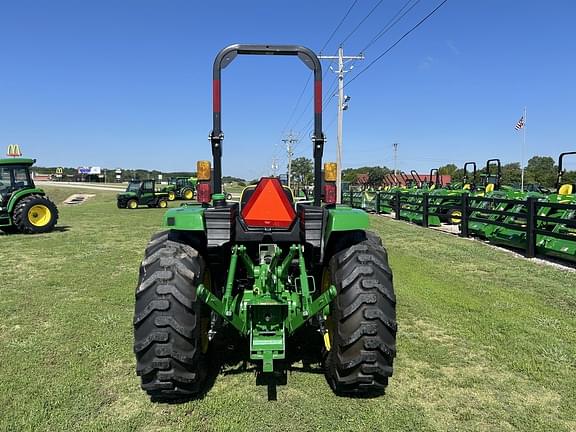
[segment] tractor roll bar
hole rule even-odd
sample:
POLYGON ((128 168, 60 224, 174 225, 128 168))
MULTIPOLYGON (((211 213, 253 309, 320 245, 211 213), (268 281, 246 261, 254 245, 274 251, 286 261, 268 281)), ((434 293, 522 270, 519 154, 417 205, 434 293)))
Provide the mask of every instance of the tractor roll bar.
POLYGON ((466 162, 463 169, 464 171, 464 180, 463 178, 464 183, 468 183, 468 172, 467 168, 470 164, 472 167, 472 184, 476 184, 477 169, 476 162, 466 162))
POLYGON ((437 168, 434 168, 430 170, 430 173, 429 186, 434 185, 439 186, 443 186, 440 178, 439 171, 437 168), (434 176, 434 181, 433 179, 434 176))
POLYGON ((563 160, 565 156, 572 155, 576 155, 576 151, 572 151, 574 152, 567 152, 561 153, 559 157, 558 168, 558 173, 556 185, 556 188, 559 189, 561 185, 562 179, 562 177, 564 173, 563 164, 563 160))
POLYGON ((422 187, 423 182, 417 171, 413 170, 410 171, 412 177, 415 181, 417 185, 418 188, 422 187))
POLYGON ((501 163, 500 159, 489 159, 486 163, 486 181, 489 181, 488 180, 491 175, 491 167, 492 165, 496 165, 496 173, 497 183, 495 186, 499 187, 501 182, 502 172, 501 167, 501 163))
POLYGON ((221 127, 221 70, 228 66, 237 55, 291 55, 296 56, 314 72, 314 133, 312 137, 314 152, 314 205, 319 206, 321 202, 322 186, 322 158, 325 139, 322 130, 322 71, 320 61, 313 51, 305 47, 293 45, 263 45, 235 44, 222 49, 215 58, 213 69, 213 128, 210 135, 214 165, 214 193, 222 193, 222 179, 221 164, 223 135, 221 127))

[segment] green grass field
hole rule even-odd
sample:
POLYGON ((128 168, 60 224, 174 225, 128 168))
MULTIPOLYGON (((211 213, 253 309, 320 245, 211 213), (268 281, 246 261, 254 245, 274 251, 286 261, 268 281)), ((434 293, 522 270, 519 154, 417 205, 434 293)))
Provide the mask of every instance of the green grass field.
POLYGON ((293 371, 288 378, 288 386, 278 388, 278 401, 268 402, 265 387, 256 387, 253 372, 221 373, 205 398, 179 405, 153 404, 139 388, 132 351, 132 328, 133 298, 140 260, 150 235, 158 230, 163 210, 147 209, 132 211, 116 209, 114 193, 93 191, 97 196, 79 207, 64 207, 60 202, 75 190, 46 189, 60 205, 60 229, 52 234, 32 236, 0 236, 0 431, 44 430, 49 431, 99 430, 104 431, 416 431, 576 431, 576 273, 528 261, 478 243, 379 217, 372 217, 373 228, 382 236, 389 250, 398 300, 398 355, 387 395, 376 399, 336 398, 320 373, 293 371))

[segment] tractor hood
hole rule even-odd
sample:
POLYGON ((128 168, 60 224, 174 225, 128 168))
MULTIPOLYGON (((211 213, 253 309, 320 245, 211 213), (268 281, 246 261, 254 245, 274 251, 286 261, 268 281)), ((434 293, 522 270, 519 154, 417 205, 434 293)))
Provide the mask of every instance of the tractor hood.
POLYGON ((134 192, 123 192, 117 195, 117 199, 127 199, 136 197, 138 195, 134 192))

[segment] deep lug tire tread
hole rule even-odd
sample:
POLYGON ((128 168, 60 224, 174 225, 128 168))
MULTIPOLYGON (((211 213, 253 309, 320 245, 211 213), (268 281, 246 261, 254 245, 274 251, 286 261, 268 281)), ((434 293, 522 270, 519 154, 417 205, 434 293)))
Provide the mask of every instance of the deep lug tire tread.
POLYGON ((27 234, 33 234, 46 233, 52 231, 57 223, 59 215, 56 205, 49 199, 45 196, 33 194, 25 197, 18 201, 13 212, 13 223, 19 232, 27 234), (40 227, 36 226, 29 222, 28 217, 28 212, 31 207, 38 204, 43 205, 49 208, 52 216, 51 220, 47 225, 40 227))
POLYGON ((338 294, 331 307, 334 330, 332 337, 332 348, 326 359, 326 371, 327 379, 336 394, 368 397, 382 395, 393 372, 393 363, 396 353, 396 336, 397 326, 395 312, 396 299, 394 294, 392 273, 389 267, 387 254, 378 236, 368 232, 365 240, 342 250, 332 257, 329 264, 332 283, 336 285, 338 294))
POLYGON ((200 393, 207 369, 204 356, 201 351, 200 318, 203 308, 196 296, 196 287, 200 282, 204 269, 204 261, 195 249, 187 245, 169 240, 169 232, 162 232, 153 236, 147 247, 144 259, 141 264, 139 282, 136 292, 136 301, 134 319, 134 350, 137 362, 136 370, 141 379, 141 387, 156 401, 166 401, 190 398, 200 393))

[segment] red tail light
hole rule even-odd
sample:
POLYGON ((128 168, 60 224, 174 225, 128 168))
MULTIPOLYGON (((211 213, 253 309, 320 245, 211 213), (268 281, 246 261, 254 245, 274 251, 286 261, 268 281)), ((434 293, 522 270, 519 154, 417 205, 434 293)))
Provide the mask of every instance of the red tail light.
POLYGON ((197 185, 197 202, 205 204, 210 203, 211 199, 211 187, 209 182, 199 182, 197 185))
POLYGON ((336 199, 337 193, 336 184, 334 183, 325 183, 324 186, 324 203, 331 205, 336 203, 336 199))

